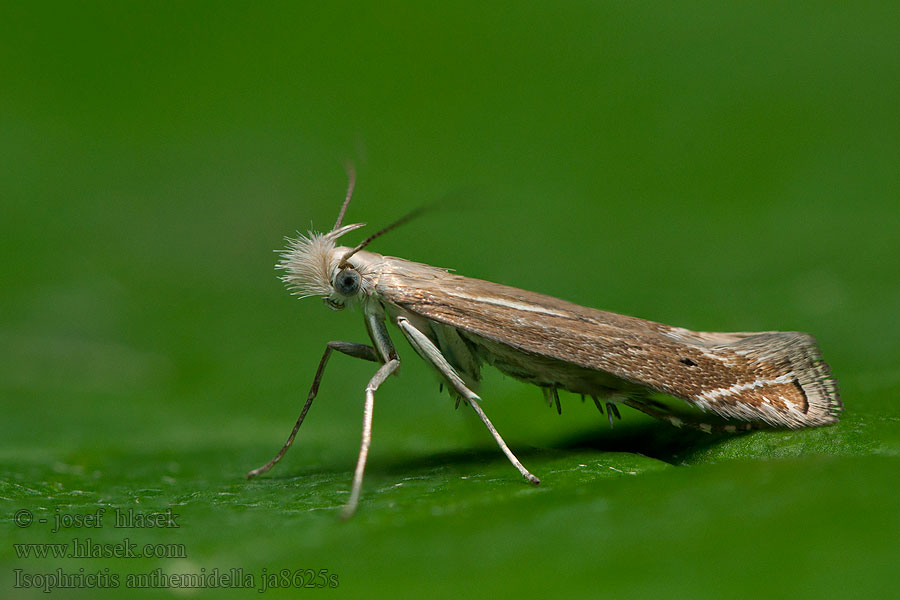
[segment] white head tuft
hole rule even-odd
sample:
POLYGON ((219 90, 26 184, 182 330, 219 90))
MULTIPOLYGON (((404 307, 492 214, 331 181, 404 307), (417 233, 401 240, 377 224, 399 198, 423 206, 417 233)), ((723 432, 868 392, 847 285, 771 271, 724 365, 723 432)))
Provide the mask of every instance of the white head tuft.
POLYGON ((332 280, 342 257, 336 250, 336 239, 348 232, 364 226, 364 224, 350 224, 324 234, 308 232, 307 236, 300 235, 295 239, 288 239, 288 246, 281 254, 277 267, 285 271, 281 277, 291 292, 301 297, 316 296, 328 296, 333 293, 332 280))

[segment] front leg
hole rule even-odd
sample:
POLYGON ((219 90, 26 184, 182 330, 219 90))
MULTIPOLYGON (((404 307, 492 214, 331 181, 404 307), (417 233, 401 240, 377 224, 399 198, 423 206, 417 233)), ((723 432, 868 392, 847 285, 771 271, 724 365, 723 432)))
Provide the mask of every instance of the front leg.
POLYGON ((341 511, 341 518, 347 519, 353 515, 358 505, 364 473, 372 436, 372 426, 374 403, 374 393, 387 378, 397 370, 400 364, 399 358, 388 333, 384 319, 384 312, 376 305, 371 305, 366 308, 365 321, 366 327, 373 344, 375 352, 383 364, 371 379, 366 387, 361 445, 353 480, 350 498, 341 511))
POLYGON ((247 473, 246 477, 249 479, 268 471, 279 461, 291 446, 299 429, 302 424, 313 401, 317 395, 320 383, 327 363, 333 351, 337 351, 350 356, 373 362, 381 362, 375 348, 367 345, 349 342, 337 341, 330 341, 327 345, 316 372, 307 400, 295 425, 288 439, 281 449, 274 458, 264 465, 247 473))
POLYGON ((471 405, 489 431, 500 448, 525 479, 536 485, 540 483, 539 479, 529 472, 514 455, 481 408, 479 404, 480 398, 466 386, 462 379, 430 339, 423 333, 414 327, 410 321, 403 317, 398 317, 397 324, 417 353, 434 366, 454 389, 457 393, 466 399, 471 405))
POLYGON ((374 393, 379 387, 400 365, 399 359, 394 358, 381 366, 366 386, 361 446, 354 475, 350 498, 342 510, 341 517, 346 519, 352 516, 357 508, 368 454, 371 443, 372 426, 374 403, 374 393))

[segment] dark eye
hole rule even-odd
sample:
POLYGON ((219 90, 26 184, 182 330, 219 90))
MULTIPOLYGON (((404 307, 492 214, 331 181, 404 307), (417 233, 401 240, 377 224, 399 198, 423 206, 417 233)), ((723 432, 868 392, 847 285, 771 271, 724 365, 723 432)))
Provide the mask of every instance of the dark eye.
POLYGON ((358 291, 360 284, 360 275, 355 271, 348 268, 340 272, 335 279, 335 288, 341 295, 348 296, 352 296, 358 291))

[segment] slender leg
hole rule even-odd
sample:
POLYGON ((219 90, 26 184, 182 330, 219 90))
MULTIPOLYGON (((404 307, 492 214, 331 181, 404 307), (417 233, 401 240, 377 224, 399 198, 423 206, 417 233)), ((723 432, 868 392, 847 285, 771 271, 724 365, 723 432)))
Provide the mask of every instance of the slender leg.
POLYGON ((375 349, 371 346, 349 342, 330 341, 327 346, 318 366, 307 400, 295 425, 288 439, 281 449, 274 458, 264 465, 247 473, 246 477, 249 479, 268 471, 280 460, 292 444, 299 429, 318 392, 319 386, 327 363, 331 355, 332 351, 336 350, 347 355, 373 362, 380 362, 375 349))
POLYGON ((341 511, 341 518, 346 519, 352 516, 357 508, 368 454, 371 443, 372 426, 374 402, 374 393, 378 388, 399 366, 399 360, 395 358, 382 365, 366 386, 361 446, 354 475, 350 498, 341 511))
POLYGON ((493 437, 500 448, 511 462, 525 479, 536 485, 540 484, 540 480, 526 469, 512 452, 492 424, 475 399, 477 396, 472 397, 468 400, 493 437))
POLYGON ((401 317, 397 321, 398 325, 414 349, 426 360, 431 363, 445 378, 450 385, 464 398, 469 402, 489 431, 500 448, 525 479, 535 484, 539 484, 540 480, 529 472, 514 455, 504 441, 483 411, 478 403, 480 399, 476 394, 467 387, 460 377, 439 350, 428 337, 417 329, 406 319, 401 317))

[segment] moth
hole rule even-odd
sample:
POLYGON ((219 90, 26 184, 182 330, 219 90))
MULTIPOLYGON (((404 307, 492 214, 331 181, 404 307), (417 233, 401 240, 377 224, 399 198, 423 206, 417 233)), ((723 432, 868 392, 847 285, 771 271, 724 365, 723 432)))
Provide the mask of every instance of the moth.
POLYGON ((271 461, 247 474, 248 478, 264 473, 278 462, 291 445, 316 396, 328 360, 335 351, 379 365, 365 389, 361 445, 349 498, 341 514, 348 518, 357 508, 372 435, 374 393, 401 363, 386 324, 394 324, 415 352, 435 369, 443 385, 474 410, 506 457, 525 479, 534 484, 540 483, 517 459, 484 412, 476 389, 485 363, 515 378, 540 387, 551 405, 560 410, 559 389, 590 397, 602 413, 604 406, 611 426, 620 403, 674 424, 712 431, 713 425, 688 419, 650 396, 664 393, 726 420, 719 428, 727 432, 761 426, 797 428, 827 425, 838 421, 842 407, 836 382, 812 335, 795 332, 699 332, 582 306, 544 295, 452 273, 445 269, 364 250, 376 238, 411 218, 410 214, 352 247, 338 245, 338 239, 365 224, 341 225, 355 184, 353 176, 335 226, 326 234, 310 232, 290 240, 277 265, 288 288, 300 297, 321 296, 329 307, 337 311, 351 305, 360 306, 371 345, 336 340, 327 343, 303 409, 286 443, 271 461))

